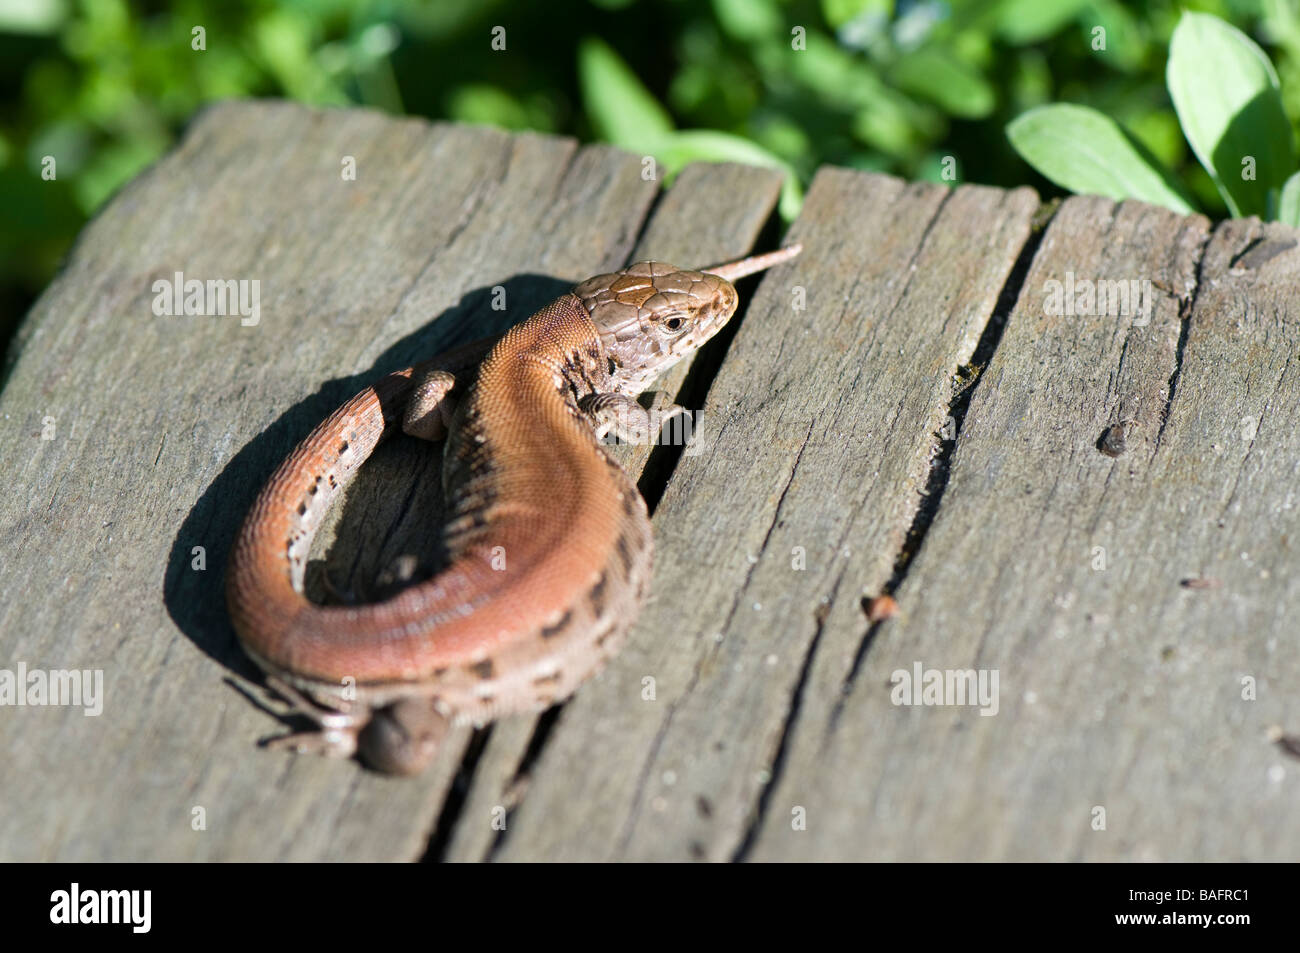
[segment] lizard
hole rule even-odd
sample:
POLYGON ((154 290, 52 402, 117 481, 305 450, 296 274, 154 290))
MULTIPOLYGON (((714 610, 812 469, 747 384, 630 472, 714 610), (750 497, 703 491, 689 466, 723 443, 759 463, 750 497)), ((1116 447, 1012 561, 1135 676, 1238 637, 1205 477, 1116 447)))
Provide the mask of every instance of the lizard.
MULTIPOLYGON (((239 641, 275 691, 316 728, 272 739, 273 746, 360 759, 381 773, 420 774, 452 724, 481 724, 507 714, 539 710, 569 696, 617 651, 647 595, 654 556, 647 507, 635 484, 600 444, 605 434, 653 433, 651 414, 636 400, 662 373, 712 338, 736 312, 736 280, 794 258, 802 246, 793 245, 698 272, 650 260, 588 279, 500 336, 477 341, 389 375, 361 391, 315 428, 280 465, 256 499, 237 534, 226 569, 226 601, 239 641), (442 480, 450 515, 442 529, 449 564, 379 603, 318 605, 303 594, 307 555, 324 515, 380 441, 400 430, 423 440, 444 440, 442 480)), ((664 418, 683 410, 669 404, 664 418)))

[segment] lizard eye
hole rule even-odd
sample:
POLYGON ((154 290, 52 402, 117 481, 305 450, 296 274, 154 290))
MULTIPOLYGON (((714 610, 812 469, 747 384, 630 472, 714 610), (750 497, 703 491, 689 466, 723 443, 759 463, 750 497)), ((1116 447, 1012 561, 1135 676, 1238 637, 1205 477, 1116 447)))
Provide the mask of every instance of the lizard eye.
POLYGON ((676 332, 682 329, 684 325, 684 319, 679 315, 672 315, 665 320, 664 325, 669 332, 676 332))

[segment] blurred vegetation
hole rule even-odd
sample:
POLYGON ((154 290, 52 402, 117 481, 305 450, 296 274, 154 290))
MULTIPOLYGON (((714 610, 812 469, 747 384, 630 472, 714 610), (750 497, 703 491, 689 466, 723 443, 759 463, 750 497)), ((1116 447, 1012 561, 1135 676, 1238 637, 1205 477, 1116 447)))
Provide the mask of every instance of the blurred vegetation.
MULTIPOLYGON (((1166 73, 1168 90, 1184 136, 1233 217, 1257 216, 1300 227, 1300 174, 1297 170, 1294 123, 1286 113, 1279 77, 1267 53, 1246 34, 1214 15, 1185 11, 1171 37, 1166 73)), ((1118 200, 1135 199, 1164 206, 1184 215, 1196 210, 1196 201, 1184 186, 1120 123, 1096 108, 1072 103, 1056 103, 1029 109, 1007 125, 1007 136, 1020 155, 1056 184, 1082 194, 1101 194, 1118 200)), ((1100 26, 1095 29, 1094 49, 1105 49, 1106 35, 1100 26)))
POLYGON ((940 179, 946 156, 954 157, 957 179, 1009 186, 1028 182, 1046 196, 1061 192, 1022 161, 1007 141, 1005 126, 1026 110, 1052 102, 1087 104, 1117 121, 1213 215, 1226 214, 1218 189, 1188 150, 1166 89, 1164 61, 1182 8, 1216 14, 1259 42, 1277 66, 1284 110, 1293 128, 1300 113, 1300 18, 1296 0, 1211 0, 1128 2, 1114 0, 568 0, 534 3, 503 0, 229 0, 158 2, 115 0, 0 0, 0 345, 53 272, 83 223, 116 189, 168 149, 186 122, 204 103, 235 96, 282 96, 317 105, 361 104, 391 112, 566 134, 657 154, 669 173, 695 158, 776 164, 790 173, 781 213, 797 212, 801 187, 824 162, 887 171, 909 178, 940 179), (491 30, 506 27, 507 52, 491 52, 491 30), (44 156, 56 157, 57 179, 41 178, 44 156), (1100 25, 1108 37, 1104 52, 1089 42, 1100 25), (193 27, 205 30, 205 50, 192 49, 193 27))

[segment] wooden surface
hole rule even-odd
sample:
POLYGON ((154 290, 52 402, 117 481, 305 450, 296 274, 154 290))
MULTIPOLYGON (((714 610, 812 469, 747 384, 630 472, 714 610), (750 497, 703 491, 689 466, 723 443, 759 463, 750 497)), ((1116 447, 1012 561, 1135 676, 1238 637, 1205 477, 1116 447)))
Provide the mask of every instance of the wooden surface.
MULTIPOLYGON (((561 139, 248 102, 205 111, 172 154, 131 184, 89 225, 11 348, 0 406, 6 450, 0 459, 0 668, 103 669, 106 701, 98 718, 72 708, 0 708, 0 860, 1079 859, 1297 859, 1296 762, 1269 734, 1297 728, 1300 507, 1300 249, 1291 230, 1248 220, 1218 226, 1135 203, 1069 198, 1047 222, 1032 191, 905 184, 883 176, 823 168, 789 237, 806 245, 799 260, 742 285, 742 312, 729 330, 663 387, 700 411, 698 447, 618 448, 652 505, 657 542, 654 592, 624 652, 565 706, 454 735, 423 778, 388 780, 349 763, 265 751, 256 741, 283 731, 234 640, 221 596, 225 553, 250 500, 279 460, 326 413, 380 373, 516 322, 581 278, 648 256, 697 267, 776 245, 777 174, 738 166, 692 166, 666 191, 641 177, 640 157, 561 139), (190 277, 260 280, 261 320, 153 315, 151 282, 179 271, 190 277), (892 704, 890 674, 913 666, 999 673, 999 710, 892 704), (1155 282, 1150 318, 1045 314, 1045 283, 1067 275, 1155 282), (1122 456, 1098 452, 1102 432, 1121 421, 1130 427, 1122 456), (865 598, 893 593, 901 614, 872 624, 865 598), (356 181, 341 178, 343 156, 356 158, 356 181)), ((403 553, 436 563, 438 449, 402 438, 380 448, 317 543, 308 583, 373 592, 377 575, 403 553)))

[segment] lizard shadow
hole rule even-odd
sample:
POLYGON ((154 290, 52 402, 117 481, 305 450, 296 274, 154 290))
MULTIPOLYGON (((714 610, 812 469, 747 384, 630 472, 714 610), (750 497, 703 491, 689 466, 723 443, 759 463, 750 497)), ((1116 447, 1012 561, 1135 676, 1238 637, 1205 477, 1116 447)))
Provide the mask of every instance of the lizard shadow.
MULTIPOLYGON (((510 310, 493 310, 493 287, 473 289, 429 323, 391 344, 367 370, 328 381, 283 412, 274 422, 246 442, 196 500, 177 532, 166 562, 163 581, 163 601, 173 622, 200 650, 236 674, 256 679, 259 671, 239 648, 226 607, 224 582, 227 557, 236 532, 262 486, 293 447, 338 406, 376 379, 462 343, 500 332, 571 289, 573 283, 538 274, 522 274, 503 282, 510 310)), ((362 468, 340 504, 334 526, 335 541, 326 560, 332 573, 341 564, 347 566, 346 576, 352 580, 374 575, 374 562, 414 547, 423 569, 436 559, 437 524, 431 529, 426 517, 441 508, 441 486, 437 478, 441 446, 403 438, 383 443, 362 468), (385 490, 384 482, 395 476, 405 484, 396 491, 385 490), (375 557, 365 556, 378 539, 375 557), (404 445, 394 453, 387 449, 394 444, 404 445)), ((322 565, 308 565, 308 593, 318 597, 322 565)))

